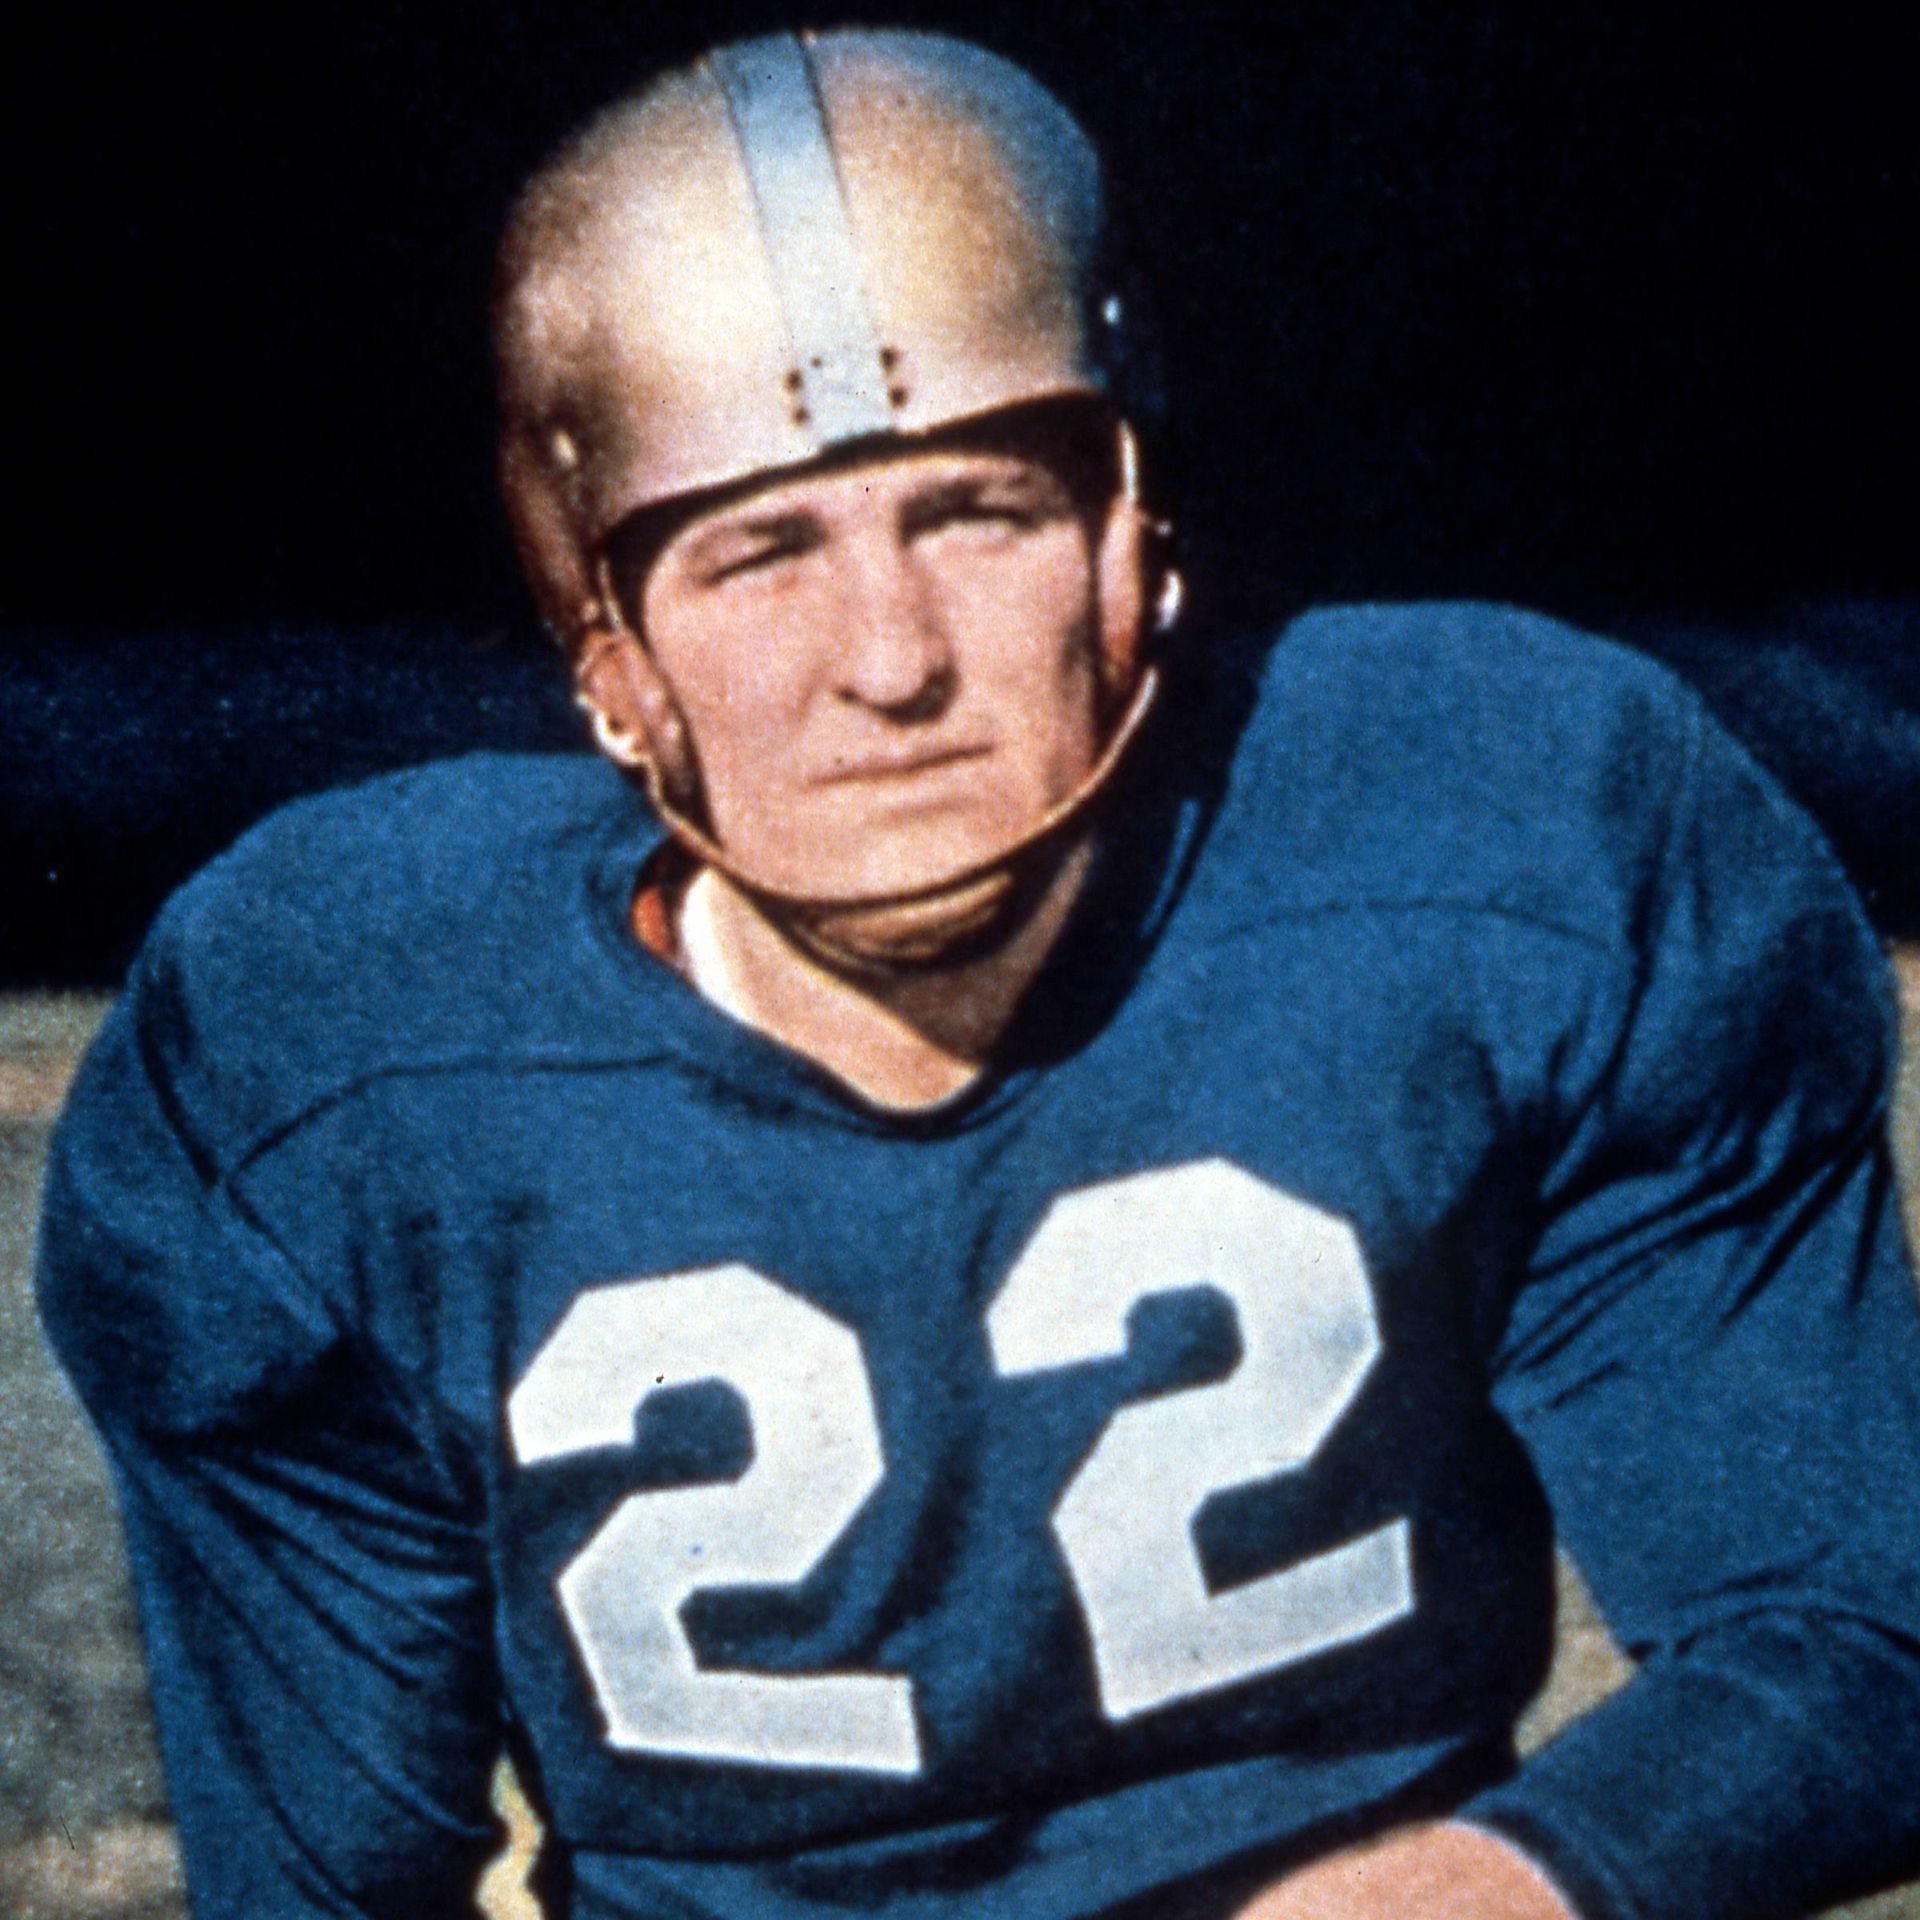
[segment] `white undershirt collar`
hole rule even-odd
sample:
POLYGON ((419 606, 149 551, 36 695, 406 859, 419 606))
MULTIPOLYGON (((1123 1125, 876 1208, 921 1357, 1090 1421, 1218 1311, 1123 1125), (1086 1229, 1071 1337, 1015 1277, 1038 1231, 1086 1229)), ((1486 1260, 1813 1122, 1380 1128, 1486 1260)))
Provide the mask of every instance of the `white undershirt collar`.
MULTIPOLYGON (((686 978, 705 999, 742 1025, 764 1034, 768 1029, 755 1016, 732 961, 715 911, 720 883, 712 867, 701 866, 686 887, 679 906, 677 933, 686 978)), ((950 1093, 928 1101, 889 1102, 865 1087, 857 1090, 873 1105, 894 1113, 932 1113, 962 1097, 970 1088, 977 1073, 950 1093)))

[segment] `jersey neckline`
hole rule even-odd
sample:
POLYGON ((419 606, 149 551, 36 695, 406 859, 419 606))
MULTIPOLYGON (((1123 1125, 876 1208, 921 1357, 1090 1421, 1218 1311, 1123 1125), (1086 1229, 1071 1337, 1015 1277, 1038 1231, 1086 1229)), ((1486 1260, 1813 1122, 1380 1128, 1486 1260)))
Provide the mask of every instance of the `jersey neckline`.
MULTIPOLYGON (((892 1138, 936 1137, 977 1128, 1019 1100, 1096 1037, 1126 998, 1126 987, 1172 911, 1198 839, 1198 807, 1143 805, 1139 781, 1112 795, 1103 815, 1087 880, 1064 928, 996 1052, 971 1083, 932 1107, 901 1110, 874 1103, 828 1069, 715 1005, 666 959, 646 948, 632 928, 632 904, 646 869, 669 837, 624 779, 590 832, 586 859, 570 903, 579 933, 609 970, 608 993, 623 1006, 616 1032, 641 1013, 671 1027, 681 1066, 724 1082, 748 1099, 804 1109, 822 1121, 892 1138)), ((660 1052, 658 1043, 634 1051, 660 1052)))

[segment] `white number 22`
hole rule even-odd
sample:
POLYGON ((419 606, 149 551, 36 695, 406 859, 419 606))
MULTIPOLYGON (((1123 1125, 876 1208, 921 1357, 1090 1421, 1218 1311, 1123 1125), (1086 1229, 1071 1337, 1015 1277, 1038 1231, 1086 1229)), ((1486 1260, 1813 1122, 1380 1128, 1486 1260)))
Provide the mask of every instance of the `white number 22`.
MULTIPOLYGON (((1242 1356, 1227 1377, 1123 1406, 1113 1415, 1056 1506, 1051 1520, 1086 1620, 1104 1713, 1116 1721, 1286 1665, 1374 1632, 1413 1610, 1410 1531, 1404 1519, 1231 1589, 1208 1592, 1191 1527, 1209 1495, 1304 1467, 1350 1407, 1380 1352, 1370 1285, 1350 1227, 1224 1160, 1207 1160, 1119 1178, 1063 1196, 1049 1209, 989 1308, 986 1327, 996 1368, 1018 1376, 1125 1354, 1129 1310, 1151 1295, 1207 1284, 1226 1296, 1237 1320, 1242 1356)), ((882 1479, 882 1455, 871 1390, 855 1334, 823 1310, 748 1268, 732 1264, 605 1286, 581 1294, 540 1351, 507 1405, 510 1436, 522 1464, 632 1442, 637 1409, 662 1382, 722 1381, 742 1395, 753 1430, 754 1463, 737 1481, 637 1493, 625 1499, 559 1576, 559 1596, 616 1748, 745 1762, 915 1774, 922 1760, 907 1678, 867 1672, 789 1675, 700 1668, 679 1614, 700 1587, 800 1580, 826 1553, 882 1479)))

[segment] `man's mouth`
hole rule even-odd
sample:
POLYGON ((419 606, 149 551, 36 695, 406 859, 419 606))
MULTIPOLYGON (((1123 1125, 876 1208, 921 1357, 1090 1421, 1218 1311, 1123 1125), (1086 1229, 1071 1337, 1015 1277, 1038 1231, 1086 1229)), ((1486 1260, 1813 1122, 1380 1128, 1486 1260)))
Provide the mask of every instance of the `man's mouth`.
POLYGON ((982 742, 958 742, 936 746, 921 746, 866 753, 833 763, 816 784, 828 785, 899 780, 987 757, 993 749, 982 742))

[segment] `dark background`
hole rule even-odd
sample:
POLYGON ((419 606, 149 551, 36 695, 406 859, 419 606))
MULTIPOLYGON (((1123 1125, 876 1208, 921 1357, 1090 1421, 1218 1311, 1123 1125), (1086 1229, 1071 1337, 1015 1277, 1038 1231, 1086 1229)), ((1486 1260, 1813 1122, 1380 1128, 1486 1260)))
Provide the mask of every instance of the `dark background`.
MULTIPOLYGON (((921 21, 971 33, 1027 62, 1082 114, 1110 154, 1160 313, 1177 435, 1162 452, 1207 612, 1272 625, 1289 605, 1330 596, 1468 593, 1526 600, 1623 634, 1678 664, 1820 813, 1889 934, 1920 934, 1920 562, 1915 546, 1920 178, 1913 133, 1920 11, 1900 8, 1460 4, 1311 0, 1260 11, 1210 0, 1127 6, 953 3, 828 12, 921 21)), ((40 16, 10 48, 7 411, 9 561, 0 608, 0 981, 111 981, 163 892, 258 813, 291 793, 468 744, 569 744, 572 718, 512 570, 492 490, 484 309, 491 238, 514 184, 573 118, 662 59, 785 16, 772 5, 438 0, 397 8, 68 7, 40 16)))

